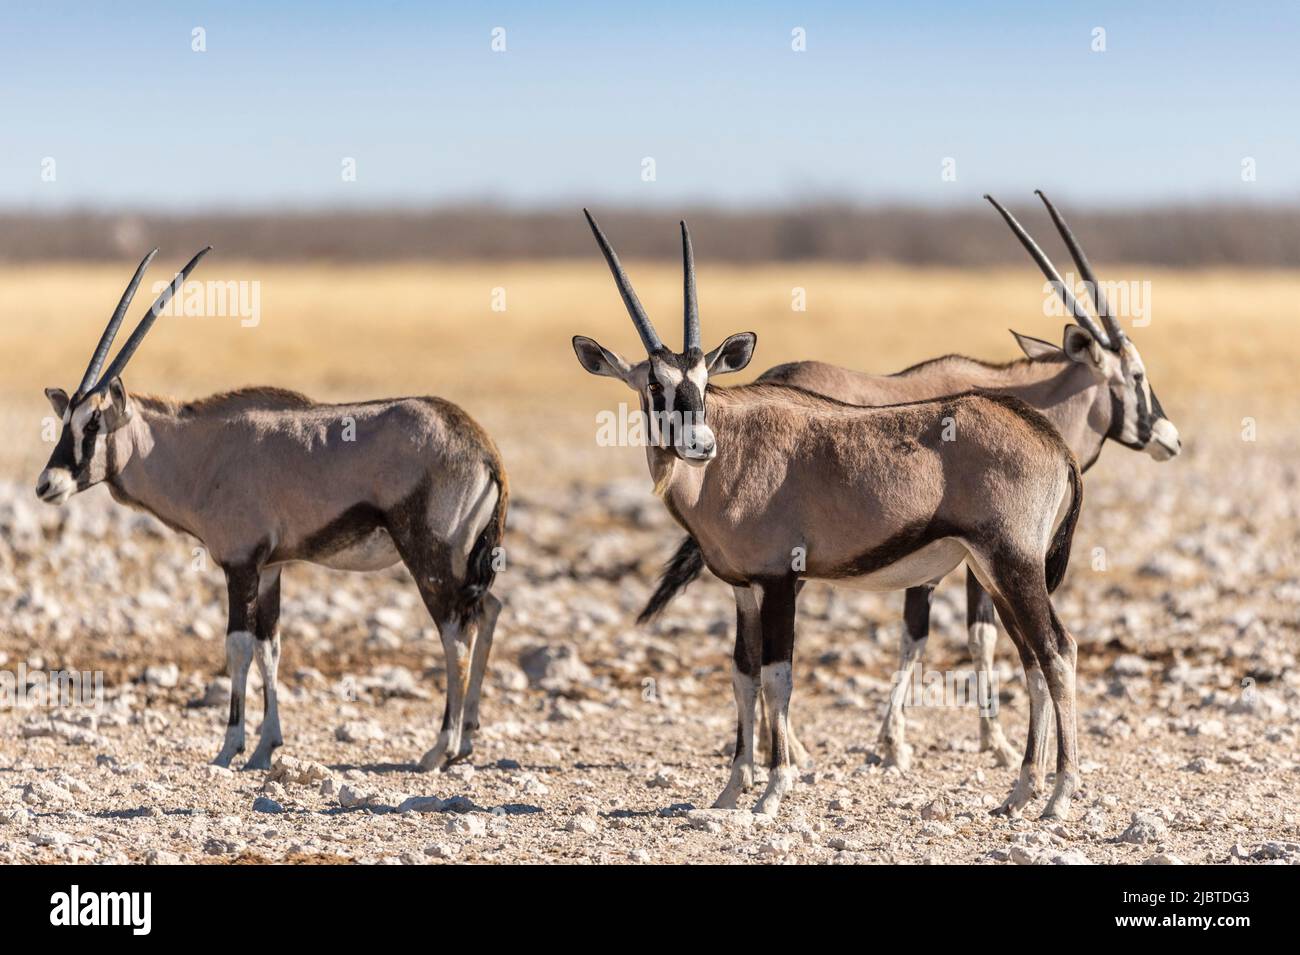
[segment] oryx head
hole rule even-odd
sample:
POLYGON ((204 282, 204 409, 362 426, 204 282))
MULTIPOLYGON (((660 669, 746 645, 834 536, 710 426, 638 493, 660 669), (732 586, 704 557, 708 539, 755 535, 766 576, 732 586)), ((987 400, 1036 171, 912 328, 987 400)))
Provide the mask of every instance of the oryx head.
POLYGON ((46 503, 61 504, 74 493, 114 476, 126 462, 132 448, 124 430, 133 413, 133 404, 119 375, 167 303, 210 247, 202 250, 181 270, 142 319, 108 368, 101 374, 101 369, 144 273, 157 251, 153 250, 142 260, 113 313, 79 385, 71 397, 61 388, 48 388, 44 392, 63 425, 59 439, 36 485, 36 495, 46 503))
POLYGON ((1106 436, 1128 447, 1145 451, 1157 461, 1169 460, 1182 450, 1178 429, 1166 416, 1149 382, 1141 356, 1116 319, 1082 249, 1062 216, 1042 192, 1037 191, 1069 250, 1087 289, 1104 331, 1071 292, 1047 256, 1007 210, 990 196, 985 196, 1005 220, 1059 294, 1076 323, 1065 326, 1062 347, 1013 332, 1022 349, 1032 360, 1058 360, 1063 356, 1090 369, 1094 376, 1108 388, 1111 402, 1111 424, 1106 436))
POLYGON ((691 240, 685 221, 681 223, 684 266, 684 349, 675 353, 661 342, 612 247, 589 212, 583 211, 609 266, 629 314, 647 352, 647 359, 633 364, 584 335, 573 337, 573 346, 581 364, 590 373, 619 379, 639 394, 641 410, 648 417, 651 442, 691 465, 703 466, 717 454, 716 438, 707 423, 706 390, 709 376, 742 370, 750 361, 757 338, 753 332, 733 334, 707 354, 702 349, 691 240))

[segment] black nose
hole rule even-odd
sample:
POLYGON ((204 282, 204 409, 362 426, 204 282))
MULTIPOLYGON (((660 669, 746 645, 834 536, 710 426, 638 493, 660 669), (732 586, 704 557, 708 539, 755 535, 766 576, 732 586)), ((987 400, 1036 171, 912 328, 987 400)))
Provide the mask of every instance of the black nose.
POLYGON ((43 497, 49 488, 49 482, 47 478, 39 483, 36 488, 36 493, 38 497, 43 497))

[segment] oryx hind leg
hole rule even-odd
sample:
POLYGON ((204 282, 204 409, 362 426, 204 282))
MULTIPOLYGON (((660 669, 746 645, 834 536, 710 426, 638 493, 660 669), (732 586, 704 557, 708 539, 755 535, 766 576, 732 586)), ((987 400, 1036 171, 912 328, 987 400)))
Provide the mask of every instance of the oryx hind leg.
POLYGON ((247 770, 270 770, 272 752, 283 744, 278 708, 278 666, 281 648, 279 626, 280 600, 280 567, 261 573, 258 598, 256 642, 254 648, 254 657, 263 682, 264 714, 257 747, 243 768, 247 770))
POLYGON ((228 720, 223 745, 212 764, 228 768, 233 758, 245 749, 245 709, 247 676, 255 653, 257 619, 259 572, 255 566, 228 566, 224 568, 227 583, 229 611, 226 642, 227 670, 231 683, 231 694, 228 720))
POLYGON ((479 713, 482 684, 489 660, 495 628, 502 606, 501 601, 489 592, 483 599, 483 606, 475 631, 472 643, 472 660, 464 710, 464 721, 461 743, 454 758, 458 761, 469 757, 473 750, 473 734, 479 729, 480 721, 479 713))
MULTIPOLYGON (((1038 681, 1039 661, 1034 648, 1035 643, 1032 616, 1022 613, 1024 606, 1023 591, 1030 589, 1028 582, 1034 580, 1035 569, 1031 561, 1013 563, 1003 560, 992 560, 972 552, 971 568, 982 586, 990 595, 1022 662, 1030 694, 1030 710, 1025 752, 1020 764, 1020 772, 1012 791, 1002 803, 991 811, 993 815, 1006 815, 1015 819, 1022 814, 1025 806, 1041 792, 1043 782, 1040 767, 1049 724, 1046 720, 1047 696, 1044 685, 1038 681)), ((1047 595, 1040 568, 1038 568, 1038 584, 1047 595)))
POLYGON ((1003 767, 1016 766, 1020 759, 1020 754, 1008 741, 997 716, 997 695, 994 674, 997 629, 993 600, 979 582, 973 570, 967 567, 966 606, 969 651, 977 673, 977 686, 988 689, 989 697, 981 702, 979 721, 980 752, 993 752, 996 765, 1003 767))
POLYGON ((879 736, 879 741, 883 750, 882 760, 885 767, 894 766, 904 773, 910 769, 914 749, 905 740, 905 708, 908 692, 912 683, 914 669, 922 658, 928 639, 932 599, 937 580, 921 586, 908 588, 905 595, 904 626, 900 641, 899 663, 889 697, 887 711, 879 736))

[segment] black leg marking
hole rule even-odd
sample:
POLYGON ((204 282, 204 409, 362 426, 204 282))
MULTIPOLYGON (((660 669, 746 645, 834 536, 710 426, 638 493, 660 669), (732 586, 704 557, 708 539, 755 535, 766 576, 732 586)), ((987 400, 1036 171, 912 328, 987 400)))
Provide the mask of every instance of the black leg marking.
POLYGON ((967 622, 968 628, 978 623, 995 624, 994 601, 979 582, 973 570, 968 567, 966 583, 966 600, 967 622))

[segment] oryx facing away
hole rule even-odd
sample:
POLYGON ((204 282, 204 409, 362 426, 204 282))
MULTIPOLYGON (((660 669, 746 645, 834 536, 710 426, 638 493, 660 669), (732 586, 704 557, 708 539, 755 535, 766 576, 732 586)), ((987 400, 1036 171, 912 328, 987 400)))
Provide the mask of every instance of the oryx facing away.
MULTIPOLYGON (((756 380, 797 387, 855 405, 876 406, 931 399, 973 389, 1017 397, 1043 414, 1060 433, 1086 471, 1097 460, 1107 439, 1162 461, 1176 456, 1182 447, 1177 429, 1167 418, 1149 383, 1141 357, 1117 320, 1079 242, 1053 204, 1039 190, 1038 194, 1067 246, 1097 312, 1100 326, 1071 292, 1047 256, 1007 210, 987 196, 1049 280, 1077 324, 1066 325, 1061 346, 1012 332, 1027 358, 1004 364, 992 364, 954 354, 922 363, 892 375, 872 375, 815 361, 796 362, 772 367, 756 380)), ((879 738, 885 764, 908 770, 913 749, 905 741, 904 705, 913 670, 922 657, 929 634, 930 603, 936 581, 907 589, 898 670, 879 738)), ((966 585, 968 646, 974 664, 981 675, 992 671, 997 634, 993 602, 970 567, 966 585)), ((643 622, 651 618, 704 569, 698 545, 688 537, 668 565, 659 586, 640 617, 643 622)), ((993 752, 998 765, 1012 766, 1020 756, 1008 742, 994 710, 980 715, 980 749, 993 752)), ((791 741, 797 757, 803 761, 803 746, 791 741)), ((738 601, 738 617, 751 612, 738 601)))
POLYGON ((1074 706, 1076 645, 1052 609, 1049 594, 1064 574, 1081 495, 1078 464, 1048 421, 1015 398, 970 393, 882 408, 860 408, 795 388, 766 384, 721 388, 709 385, 710 376, 745 368, 757 342, 753 333, 734 334, 709 353, 702 351, 691 242, 682 223, 685 312, 683 352, 664 347, 602 231, 587 217, 648 356, 634 364, 582 335, 572 339, 579 361, 588 372, 619 379, 636 392, 651 425, 646 458, 656 491, 675 518, 699 544, 704 564, 733 587, 743 609, 732 671, 739 721, 731 778, 715 805, 730 808, 753 783, 755 705, 759 687, 771 718, 769 780, 755 811, 774 814, 795 780, 788 735, 797 594, 802 579, 822 579, 864 589, 891 590, 928 584, 967 560, 1003 615, 1031 679, 1030 733, 1018 783, 997 811, 1017 815, 1042 787, 1039 755, 1047 744, 1049 703, 1058 724, 1056 782, 1045 814, 1064 818, 1078 781, 1074 706), (654 426, 665 418, 678 427, 654 426))
POLYGON ((232 692, 226 736, 215 763, 226 767, 245 746, 245 691, 249 667, 255 659, 263 678, 265 711, 258 744, 244 768, 269 769, 272 751, 282 744, 277 702, 281 570, 286 563, 306 561, 338 569, 368 571, 404 562, 441 634, 447 665, 447 695, 440 736, 419 765, 428 771, 469 755, 478 721, 479 691, 501 605, 491 591, 506 518, 508 485, 501 459, 490 437, 463 410, 440 398, 418 397, 329 405, 276 388, 249 388, 190 402, 128 394, 119 376, 166 304, 208 249, 189 262, 162 293, 104 373, 100 370, 153 252, 142 261, 109 322, 73 396, 57 388, 45 392, 63 422, 62 434, 36 486, 38 497, 54 505, 102 481, 117 501, 145 510, 169 526, 196 537, 225 574, 229 598, 226 649, 232 692))

